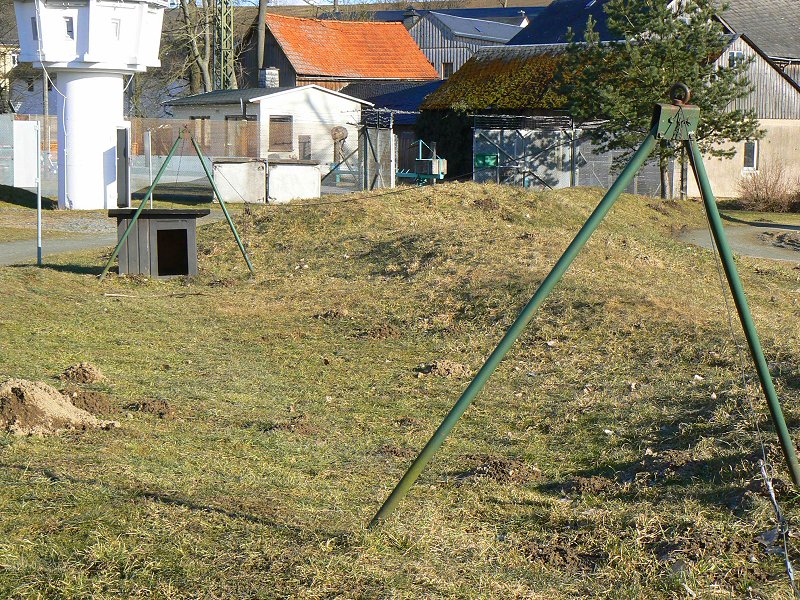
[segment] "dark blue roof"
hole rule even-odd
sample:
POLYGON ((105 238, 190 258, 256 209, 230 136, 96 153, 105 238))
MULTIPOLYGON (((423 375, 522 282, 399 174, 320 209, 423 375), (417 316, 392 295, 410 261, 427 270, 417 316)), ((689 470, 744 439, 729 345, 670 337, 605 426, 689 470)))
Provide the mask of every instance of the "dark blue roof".
MULTIPOLYGON (((407 111, 411 112, 418 111, 425 97, 438 89, 445 81, 438 80, 419 84, 413 84, 401 82, 391 82, 359 83, 351 84, 342 89, 341 93, 374 103, 375 108, 384 108, 399 111, 407 111)), ((400 114, 395 115, 394 120, 395 124, 415 124, 418 114, 400 114)))
POLYGON ((506 43, 521 31, 519 26, 482 19, 467 18, 449 14, 432 11, 430 14, 437 19, 457 36, 471 38, 481 40, 488 40, 502 43, 506 43))
POLYGON ((566 42, 568 29, 572 29, 576 41, 582 41, 589 15, 596 22, 595 29, 603 41, 609 41, 611 36, 606 25, 606 15, 604 11, 604 6, 609 0, 554 0, 534 21, 508 42, 508 45, 553 44, 566 42))
MULTIPOLYGON (((531 20, 544 11, 545 7, 537 6, 536 7, 482 8, 463 8, 430 10, 426 9, 415 9, 418 15, 423 16, 430 12, 436 12, 460 17, 508 23, 516 22, 522 12, 531 20)), ((407 9, 401 10, 380 10, 370 13, 372 20, 384 22, 401 22, 407 9)), ((323 13, 319 18, 335 18, 335 13, 323 13)), ((340 13, 339 18, 347 18, 347 13, 340 13)), ((358 18, 363 18, 363 14, 357 14, 358 18)))

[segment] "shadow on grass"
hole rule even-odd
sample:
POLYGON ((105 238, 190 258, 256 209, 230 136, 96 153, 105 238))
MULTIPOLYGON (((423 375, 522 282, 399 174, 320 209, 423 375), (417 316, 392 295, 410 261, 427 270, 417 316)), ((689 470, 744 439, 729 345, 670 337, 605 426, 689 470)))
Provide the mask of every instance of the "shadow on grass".
POLYGON ((764 228, 776 228, 796 231, 800 231, 800 225, 795 225, 758 221, 753 221, 742 219, 728 215, 721 214, 721 218, 726 221, 734 223, 743 224, 755 227, 764 228))
MULTIPOLYGON (((191 511, 218 515, 286 531, 298 537, 302 536, 306 531, 297 526, 279 522, 272 518, 217 506, 207 503, 203 503, 171 493, 167 493, 159 490, 147 489, 138 483, 131 486, 114 486, 96 479, 84 479, 65 474, 60 474, 51 469, 44 467, 32 467, 25 465, 0 463, 0 469, 14 470, 24 473, 31 473, 41 476, 54 483, 67 483, 77 485, 97 487, 117 498, 126 497, 136 500, 144 500, 187 509, 191 511)), ((330 536, 340 536, 343 534, 331 533, 330 536)))
MULTIPOLYGON (((20 188, 4 185, 0 185, 0 200, 23 207, 33 209, 37 208, 37 197, 36 193, 20 188)), ((42 196, 42 209, 51 210, 57 208, 57 200, 42 196)))
MULTIPOLYGON (((156 186, 153 196, 155 201, 163 201, 192 206, 211 203, 213 196, 213 191, 209 182, 205 179, 199 179, 189 182, 180 182, 172 183, 163 181, 156 186)), ((132 193, 132 201, 138 204, 146 195, 149 188, 145 187, 138 190, 132 193)))
MULTIPOLYGON (((104 267, 104 263, 99 265, 60 264, 48 264, 46 259, 42 266, 38 268, 54 271, 82 275, 93 275, 100 276, 104 267)), ((25 268, 36 267, 35 263, 33 264, 19 264, 9 265, 10 268, 25 268)), ((116 274, 116 269, 109 270, 109 274, 116 274)))

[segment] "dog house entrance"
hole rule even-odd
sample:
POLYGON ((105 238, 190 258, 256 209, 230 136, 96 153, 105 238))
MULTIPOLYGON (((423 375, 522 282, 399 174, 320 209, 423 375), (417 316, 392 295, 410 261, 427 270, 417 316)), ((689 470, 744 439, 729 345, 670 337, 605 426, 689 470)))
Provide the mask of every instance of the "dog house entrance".
POLYGON ((157 277, 189 275, 188 237, 186 229, 157 229, 157 277))

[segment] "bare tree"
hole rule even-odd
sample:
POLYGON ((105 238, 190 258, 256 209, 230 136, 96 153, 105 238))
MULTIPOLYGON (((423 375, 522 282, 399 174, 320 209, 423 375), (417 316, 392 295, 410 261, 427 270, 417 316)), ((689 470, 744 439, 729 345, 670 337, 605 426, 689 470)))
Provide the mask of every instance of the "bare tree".
POLYGON ((180 0, 180 6, 184 27, 181 33, 188 47, 190 60, 189 70, 192 93, 213 91, 213 83, 211 72, 213 13, 209 0, 200 0, 199 4, 193 1, 180 0), (193 81, 193 77, 198 78, 199 82, 193 81))

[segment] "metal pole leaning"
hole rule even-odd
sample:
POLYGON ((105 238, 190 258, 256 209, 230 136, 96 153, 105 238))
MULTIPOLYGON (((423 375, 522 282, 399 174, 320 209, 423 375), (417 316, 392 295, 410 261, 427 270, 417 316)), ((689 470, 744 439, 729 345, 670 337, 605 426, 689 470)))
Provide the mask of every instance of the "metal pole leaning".
POLYGON ((701 194, 713 235, 731 291, 736 309, 746 337, 749 348, 771 415, 792 480, 796 486, 800 488, 800 468, 795 448, 790 436, 752 317, 738 272, 724 230, 722 222, 697 143, 692 138, 684 142, 701 194))
POLYGON ((113 262, 117 257, 123 244, 124 244, 133 228, 146 204, 153 193, 155 188, 166 169, 176 150, 184 132, 182 131, 176 139, 161 167, 137 210, 132 217, 128 226, 116 246, 99 277, 100 281, 104 279, 113 262))
POLYGON ((190 136, 191 142, 199 158, 204 171, 212 187, 214 193, 223 211, 225 217, 240 250, 246 262, 247 266, 252 276, 256 274, 250 260, 225 204, 209 170, 205 163, 205 158, 194 137, 190 136))
POLYGON ((459 419, 482 389, 496 368, 530 321, 539 307, 568 268, 612 206, 637 173, 655 147, 658 124, 654 123, 653 127, 630 161, 547 276, 542 282, 532 298, 524 308, 451 410, 371 521, 371 528, 387 518, 406 495, 426 465, 442 444, 459 419))

